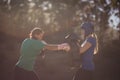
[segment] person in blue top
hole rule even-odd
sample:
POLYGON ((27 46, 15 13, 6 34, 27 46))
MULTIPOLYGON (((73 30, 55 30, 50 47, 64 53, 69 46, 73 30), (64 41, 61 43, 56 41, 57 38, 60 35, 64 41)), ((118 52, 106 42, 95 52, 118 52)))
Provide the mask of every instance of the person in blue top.
POLYGON ((90 22, 86 22, 82 24, 81 27, 81 37, 83 40, 83 42, 80 47, 80 51, 81 59, 82 61, 80 62, 82 62, 80 68, 76 73, 73 78, 73 80, 93 80, 93 72, 95 68, 94 64, 93 59, 94 54, 96 54, 98 50, 98 43, 96 34, 94 32, 94 27, 92 23, 90 22))
POLYGON ((40 28, 34 28, 30 33, 30 37, 25 39, 22 43, 20 51, 20 57, 17 63, 16 62, 15 71, 15 77, 14 75, 15 80, 39 80, 36 74, 35 73, 34 68, 35 60, 38 54, 42 52, 41 51, 44 49, 53 50, 65 50, 65 51, 69 50, 68 44, 66 43, 55 45, 56 44, 52 45, 54 44, 48 44, 44 41, 42 39, 44 35, 44 31, 40 28))

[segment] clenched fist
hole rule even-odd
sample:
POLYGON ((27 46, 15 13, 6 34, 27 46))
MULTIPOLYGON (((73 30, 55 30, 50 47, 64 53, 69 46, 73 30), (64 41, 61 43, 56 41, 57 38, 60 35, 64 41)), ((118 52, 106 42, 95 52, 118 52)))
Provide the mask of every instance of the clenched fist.
POLYGON ((67 43, 63 43, 59 45, 58 46, 58 50, 64 50, 68 52, 70 49, 70 45, 67 43))

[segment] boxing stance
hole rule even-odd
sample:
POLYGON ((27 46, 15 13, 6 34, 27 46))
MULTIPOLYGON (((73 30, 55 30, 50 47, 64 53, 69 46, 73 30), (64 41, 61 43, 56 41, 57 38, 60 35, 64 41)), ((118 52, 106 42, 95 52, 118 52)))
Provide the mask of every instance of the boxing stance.
POLYGON ((83 23, 81 27, 81 39, 83 39, 83 43, 81 45, 79 49, 79 53, 81 56, 81 61, 82 59, 81 63, 82 61, 80 68, 76 73, 73 78, 73 80, 93 80, 93 72, 95 68, 93 60, 93 55, 98 51, 98 47, 97 38, 94 32, 94 27, 92 23, 88 22, 84 23, 83 23))
POLYGON ((57 45, 52 44, 48 44, 44 41, 42 39, 44 35, 44 31, 40 28, 34 28, 30 33, 30 34, 29 38, 26 38, 22 43, 20 51, 20 57, 17 63, 16 62, 15 71, 15 80, 39 80, 37 76, 34 71, 34 68, 35 60, 37 56, 43 49, 54 50, 67 50, 65 51, 69 50, 69 47, 66 45, 69 45, 65 43, 57 45))

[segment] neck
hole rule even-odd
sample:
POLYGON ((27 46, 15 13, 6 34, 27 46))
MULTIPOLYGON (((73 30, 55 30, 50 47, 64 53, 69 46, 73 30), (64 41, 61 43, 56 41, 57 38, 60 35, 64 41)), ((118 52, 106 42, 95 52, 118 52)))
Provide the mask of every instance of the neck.
POLYGON ((91 35, 86 36, 86 39, 90 37, 93 37, 93 34, 89 34, 91 35))
POLYGON ((37 39, 41 41, 43 39, 37 39))

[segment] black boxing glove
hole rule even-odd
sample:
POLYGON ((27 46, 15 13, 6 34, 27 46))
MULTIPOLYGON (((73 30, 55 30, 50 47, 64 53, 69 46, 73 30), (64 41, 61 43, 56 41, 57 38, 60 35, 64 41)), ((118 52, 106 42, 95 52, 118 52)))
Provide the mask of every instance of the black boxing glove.
POLYGON ((67 43, 71 46, 70 47, 69 53, 75 53, 79 54, 79 37, 74 33, 72 33, 68 35, 65 37, 65 43, 67 43))

